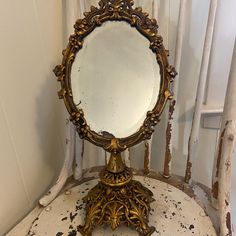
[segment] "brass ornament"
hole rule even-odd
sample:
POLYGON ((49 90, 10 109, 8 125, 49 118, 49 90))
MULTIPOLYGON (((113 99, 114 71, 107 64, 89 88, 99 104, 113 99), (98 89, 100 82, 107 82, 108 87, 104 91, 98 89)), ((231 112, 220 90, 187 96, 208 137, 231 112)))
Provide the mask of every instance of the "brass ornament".
POLYGON ((151 191, 143 186, 140 182, 132 180, 127 184, 120 187, 110 187, 105 185, 101 182, 89 191, 88 195, 85 197, 84 201, 86 204, 86 211, 87 213, 84 226, 79 226, 78 231, 83 235, 89 236, 95 226, 99 225, 108 224, 114 230, 122 224, 135 229, 142 235, 147 236, 151 235, 155 231, 155 227, 148 227, 148 221, 149 213, 151 209, 149 204, 154 200, 152 197, 153 195, 151 191))
POLYGON ((92 189, 84 200, 86 204, 86 213, 85 226, 78 226, 78 231, 84 236, 89 236, 94 228, 98 225, 109 224, 114 231, 120 224, 124 224, 137 230, 141 235, 148 236, 154 232, 156 228, 148 226, 148 220, 150 209, 150 204, 153 200, 151 191, 146 188, 139 182, 132 180, 132 171, 126 167, 120 155, 124 150, 150 138, 154 131, 154 127, 160 120, 160 116, 168 99, 172 99, 171 84, 176 74, 174 67, 168 64, 167 58, 168 54, 163 45, 163 40, 161 36, 157 34, 158 25, 155 19, 150 19, 147 13, 143 12, 141 7, 133 8, 134 1, 130 0, 99 0, 99 8, 92 6, 90 12, 84 13, 85 18, 77 20, 75 27, 75 32, 70 37, 67 47, 63 52, 63 59, 61 65, 56 66, 54 72, 61 84, 61 89, 58 93, 59 98, 64 100, 65 105, 70 115, 70 118, 76 127, 80 138, 85 139, 111 153, 110 160, 108 164, 100 174, 100 183, 92 189), (92 130, 87 123, 82 109, 78 109, 73 100, 73 96, 71 86, 71 68, 77 54, 83 46, 83 41, 96 27, 100 27, 105 21, 126 21, 131 27, 135 27, 140 33, 150 41, 150 48, 156 55, 157 62, 160 66, 161 82, 158 100, 153 110, 148 112, 143 124, 137 132, 125 138, 117 138, 105 132, 99 134, 92 130))
POLYGON ((78 109, 73 100, 71 85, 71 68, 76 55, 83 46, 83 39, 97 27, 101 26, 105 21, 125 21, 135 28, 150 41, 150 49, 156 54, 156 58, 160 68, 161 82, 158 100, 153 110, 148 112, 147 116, 143 124, 137 132, 128 137, 116 139, 117 143, 118 152, 121 152, 128 148, 137 144, 144 140, 149 139, 154 131, 154 127, 159 121, 162 112, 168 99, 172 99, 172 93, 170 90, 170 85, 176 75, 176 72, 173 66, 169 65, 167 58, 168 54, 163 45, 163 40, 161 36, 157 34, 158 25, 155 19, 148 18, 148 14, 143 12, 141 7, 133 9, 133 0, 100 0, 99 4, 99 8, 92 6, 90 12, 84 13, 85 17, 84 19, 79 19, 74 26, 75 30, 74 34, 70 36, 69 42, 66 49, 63 52, 63 57, 62 64, 57 66, 54 70, 54 72, 61 84, 61 89, 58 93, 60 99, 64 99, 66 107, 71 117, 71 121, 78 127, 78 132, 81 138, 89 141, 98 146, 103 147, 107 152, 112 152, 111 142, 113 138, 104 134, 102 135, 92 131, 87 123, 82 109, 78 109))

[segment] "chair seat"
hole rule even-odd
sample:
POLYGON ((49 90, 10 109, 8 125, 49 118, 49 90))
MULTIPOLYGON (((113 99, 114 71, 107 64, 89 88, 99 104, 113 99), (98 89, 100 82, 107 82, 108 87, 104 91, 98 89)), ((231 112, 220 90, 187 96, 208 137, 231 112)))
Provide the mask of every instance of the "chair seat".
MULTIPOLYGON (((205 213, 203 209, 191 198, 183 192, 171 185, 152 178, 140 176, 135 176, 134 179, 140 181, 154 193, 154 197, 156 201, 152 203, 151 207, 150 224, 151 225, 156 227, 156 232, 152 235, 175 236, 188 236, 192 235, 203 236, 215 236, 217 235, 210 219, 205 213)), ((43 210, 34 222, 30 230, 29 235, 33 235, 42 236, 46 235, 55 236, 72 236, 81 235, 76 231, 77 226, 83 223, 84 214, 84 207, 82 199, 92 187, 98 183, 98 179, 93 180, 89 180, 77 186, 72 188, 59 196, 46 208, 43 210)), ((139 234, 137 232, 124 226, 119 228, 114 232, 107 226, 105 227, 99 227, 94 230, 93 235, 100 235, 113 236, 117 235, 130 236, 135 236, 139 234)))

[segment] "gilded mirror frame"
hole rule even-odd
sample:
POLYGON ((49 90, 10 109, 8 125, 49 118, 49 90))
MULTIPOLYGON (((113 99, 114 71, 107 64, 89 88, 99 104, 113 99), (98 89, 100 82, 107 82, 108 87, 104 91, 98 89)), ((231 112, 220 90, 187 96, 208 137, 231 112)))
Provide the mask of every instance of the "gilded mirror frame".
POLYGON ((154 131, 154 127, 160 120, 160 116, 168 99, 172 99, 171 84, 176 74, 174 67, 169 64, 167 59, 168 55, 168 51, 163 47, 163 38, 157 33, 158 26, 155 19, 150 19, 147 13, 143 12, 141 7, 133 8, 134 2, 133 0, 99 0, 99 7, 92 6, 90 12, 84 13, 85 18, 77 20, 74 26, 75 29, 74 34, 71 35, 67 47, 63 52, 63 57, 62 64, 57 66, 54 70, 54 72, 61 84, 61 90, 58 92, 59 98, 63 99, 70 116, 71 120, 77 128, 80 137, 87 140, 96 145, 102 147, 109 152, 119 153, 130 147, 135 145, 144 140, 149 139, 154 131), (78 109, 73 100, 73 96, 71 86, 71 68, 77 54, 83 46, 83 41, 95 28, 100 27, 103 23, 109 21, 126 21, 131 27, 135 27, 141 34, 149 40, 151 48, 146 50, 152 50, 156 55, 157 63, 159 64, 161 77, 160 88, 158 99, 155 106, 152 111, 147 112, 146 118, 138 131, 128 137, 120 138, 113 137, 111 136, 101 135, 90 129, 89 124, 87 124, 83 109, 78 109))

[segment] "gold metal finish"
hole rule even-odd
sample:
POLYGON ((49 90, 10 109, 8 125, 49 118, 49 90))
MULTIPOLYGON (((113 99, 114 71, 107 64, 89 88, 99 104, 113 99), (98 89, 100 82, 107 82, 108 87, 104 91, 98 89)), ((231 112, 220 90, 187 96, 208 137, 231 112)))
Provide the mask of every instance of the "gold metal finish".
POLYGON ((54 72, 61 84, 61 90, 58 92, 59 98, 63 99, 70 116, 71 120, 77 128, 80 137, 87 140, 96 145, 101 147, 106 151, 111 153, 111 157, 109 163, 100 174, 101 182, 91 190, 84 200, 86 204, 86 217, 84 226, 79 226, 78 229, 83 236, 89 236, 94 228, 98 225, 109 224, 114 231, 120 224, 124 224, 135 229, 143 236, 150 236, 156 229, 148 226, 148 220, 150 209, 150 204, 153 200, 153 193, 145 187, 139 182, 132 180, 132 173, 130 169, 126 167, 121 158, 121 154, 124 150, 150 138, 154 130, 154 126, 159 122, 161 114, 168 99, 172 99, 172 93, 170 90, 170 85, 176 75, 174 67, 168 64, 167 56, 168 52, 163 45, 163 40, 161 36, 157 34, 158 25, 155 19, 150 19, 147 13, 143 12, 141 7, 133 8, 134 0, 99 0, 99 8, 92 6, 91 11, 84 13, 85 18, 76 21, 74 34, 70 36, 69 42, 67 47, 63 52, 63 59, 61 65, 56 66, 54 72), (71 85, 71 68, 77 54, 83 46, 83 41, 96 27, 100 27, 105 21, 126 21, 131 27, 135 27, 140 33, 150 41, 150 49, 156 56, 156 60, 160 67, 161 81, 159 94, 157 102, 152 111, 148 112, 143 124, 137 132, 128 137, 122 138, 117 138, 105 133, 99 134, 92 130, 90 128, 86 121, 83 110, 78 108, 73 100, 71 85))
POLYGON ((120 154, 117 156, 120 158, 115 158, 117 157, 113 154, 111 154, 111 156, 109 164, 101 171, 99 177, 100 175, 101 182, 105 184, 106 185, 114 187, 119 187, 124 185, 128 183, 132 180, 132 175, 133 177, 131 170, 125 166, 125 165, 121 158, 120 154), (121 170, 123 171, 118 172, 110 171, 111 166, 113 171, 115 169, 120 166, 120 165, 122 161, 122 167, 125 168, 121 170))
POLYGON ((119 173, 124 171, 125 169, 125 165, 122 160, 121 154, 119 153, 112 153, 108 164, 106 169, 110 172, 115 173, 119 173))
POLYGON ((170 85, 176 75, 176 72, 173 66, 169 65, 167 58, 168 54, 163 45, 163 40, 161 36, 157 34, 158 25, 155 19, 150 19, 147 13, 142 12, 142 8, 138 7, 134 9, 132 0, 99 0, 99 8, 92 6, 90 12, 84 13, 85 17, 84 19, 79 19, 74 26, 75 30, 74 34, 70 36, 69 42, 67 47, 63 52, 63 57, 62 64, 57 66, 54 71, 62 88, 58 94, 60 99, 64 99, 65 104, 67 109, 70 114, 71 120, 78 128, 78 132, 81 138, 85 139, 98 146, 102 147, 109 152, 113 152, 114 146, 112 143, 115 139, 117 152, 121 152, 128 148, 133 146, 147 139, 150 139, 152 134, 154 131, 154 127, 160 120, 160 116, 168 99, 172 99, 172 93, 170 90, 170 85), (100 26, 107 21, 125 21, 135 28, 150 41, 150 48, 156 55, 157 62, 160 66, 161 82, 158 100, 153 110, 148 112, 143 124, 137 132, 128 137, 122 138, 116 138, 103 134, 99 134, 92 130, 87 123, 82 109, 78 109, 73 100, 71 85, 71 68, 77 54, 83 46, 83 41, 85 37, 92 33, 95 28, 100 26))
POLYGON ((119 225, 123 224, 133 228, 137 230, 141 235, 148 236, 152 234, 156 228, 148 226, 148 220, 150 209, 150 204, 153 200, 153 195, 151 191, 143 186, 137 181, 132 180, 127 184, 121 187, 110 187, 101 183, 97 185, 90 191, 88 195, 84 200, 86 203, 86 211, 87 213, 84 226, 79 226, 78 231, 84 236, 90 236, 92 231, 95 226, 100 225, 106 224, 110 225, 114 231, 119 225))
POLYGON ((148 174, 150 171, 150 159, 149 161, 150 149, 149 144, 147 141, 145 144, 145 148, 144 163, 144 170, 145 174, 148 174))

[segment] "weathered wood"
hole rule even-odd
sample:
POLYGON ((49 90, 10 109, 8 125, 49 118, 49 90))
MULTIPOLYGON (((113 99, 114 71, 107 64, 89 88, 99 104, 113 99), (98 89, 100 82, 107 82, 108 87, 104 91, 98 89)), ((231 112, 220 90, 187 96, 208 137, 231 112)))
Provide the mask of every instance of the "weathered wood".
MULTIPOLYGON (((145 176, 135 176, 134 179, 139 181, 145 186, 153 191, 155 200, 151 206, 152 210, 149 219, 150 225, 156 226, 156 232, 152 235, 172 235, 174 231, 176 236, 185 236, 194 235, 203 236, 207 235, 216 236, 216 233, 210 219, 199 205, 191 198, 183 192, 172 186, 157 180, 145 176)), ((76 235, 77 231, 77 226, 83 222, 84 214, 84 206, 82 198, 87 194, 88 190, 92 188, 98 181, 97 179, 93 180, 88 180, 80 185, 70 189, 67 193, 62 194, 51 204, 49 209, 42 211, 37 222, 35 222, 31 228, 30 232, 37 236, 46 235, 72 235, 76 235)), ((119 227, 115 232, 109 227, 97 227, 94 232, 94 235, 112 235, 135 236, 139 234, 135 231, 127 227, 119 227)))
POLYGON ((171 140, 172 142, 172 137, 173 119, 173 115, 175 107, 176 102, 175 98, 174 100, 170 102, 168 118, 168 121, 166 131, 166 147, 165 151, 164 168, 163 175, 165 178, 169 178, 171 175, 171 170, 172 152, 172 145, 171 140))
POLYGON ((233 154, 235 150, 236 123, 236 109, 235 111, 236 103, 236 41, 235 43, 233 57, 231 67, 227 88, 224 106, 224 110, 223 114, 221 127, 220 132, 220 136, 216 153, 215 158, 213 174, 212 189, 212 200, 214 207, 219 210, 220 226, 220 236, 230 235, 229 236, 233 235, 232 230, 231 218, 230 209, 230 200, 231 178, 231 163, 233 154))
POLYGON ((38 218, 40 214, 44 208, 39 206, 36 206, 24 219, 13 228, 10 232, 5 235, 8 236, 30 236, 29 233, 30 230, 32 226, 39 218, 38 218))
MULTIPOLYGON (((172 90, 173 90, 173 99, 169 104, 169 113, 167 126, 166 131, 166 148, 165 152, 164 169, 163 176, 169 178, 171 174, 171 167, 173 139, 172 136, 172 128, 174 124, 173 114, 175 107, 177 99, 178 91, 178 74, 174 82, 172 90)), ((176 41, 175 61, 174 64, 177 71, 178 72, 180 71, 181 55, 182 55, 183 41, 185 29, 186 20, 186 10, 187 0, 181 0, 180 3, 179 20, 178 25, 178 29, 176 41)))
POLYGON ((145 147, 144 162, 144 170, 145 174, 148 174, 150 172, 151 166, 151 152, 153 139, 153 135, 150 140, 145 141, 145 147))
POLYGON ((230 204, 231 179, 231 166, 232 156, 234 151, 236 130, 235 127, 235 121, 229 121, 225 123, 225 128, 222 132, 217 153, 218 154, 217 161, 217 165, 218 171, 217 169, 216 179, 213 185, 213 197, 217 199, 217 206, 219 211, 220 225, 220 236, 232 236, 233 234, 231 219, 230 204), (217 189, 214 188, 218 185, 217 189))
MULTIPOLYGON (((219 224, 215 216, 217 216, 215 209, 211 207, 211 202, 209 201, 210 193, 210 189, 204 186, 193 181, 191 185, 185 185, 182 177, 174 175, 170 179, 163 178, 163 176, 151 170, 148 176, 148 179, 154 179, 163 182, 165 187, 170 194, 172 188, 174 189, 176 188, 184 192, 185 196, 186 196, 185 200, 189 201, 190 198, 194 199, 206 212, 206 215, 209 215, 214 224, 216 228, 220 225, 219 224)), ((36 225, 37 223, 33 224, 43 210, 46 210, 46 208, 38 208, 29 213, 29 215, 23 220, 6 235, 7 236, 30 235, 27 234, 32 226, 32 224, 36 225)), ((78 187, 81 193, 81 184, 85 183, 90 180, 98 179, 98 173, 102 170, 103 166, 95 167, 85 170, 83 175, 83 179, 79 181, 68 181, 66 185, 62 191, 64 192, 71 193, 70 188, 79 185, 78 187)), ((143 170, 133 170, 135 175, 141 176, 145 176, 143 170)), ((198 216, 204 220, 205 216, 204 212, 198 216)), ((148 188, 153 189, 150 184, 146 177, 145 179, 149 184, 148 188)), ((159 189, 157 185, 154 185, 155 188, 159 193, 159 189)), ((175 190, 172 195, 175 196, 176 192, 175 190)), ((50 207, 48 208, 48 212, 50 212, 50 207)), ((69 193, 68 197, 72 196, 69 193)), ((31 230, 32 233, 35 230, 31 230)))
POLYGON ((216 14, 218 0, 212 0, 210 6, 208 21, 203 51, 200 74, 198 84, 195 105, 195 109, 194 111, 192 124, 191 131, 189 139, 188 148, 188 156, 185 177, 185 182, 188 183, 191 181, 192 175, 192 167, 193 163, 196 159, 197 155, 197 150, 199 138, 199 134, 200 122, 202 112, 202 108, 204 97, 206 83, 207 79, 207 75, 210 58, 214 29, 216 14))

